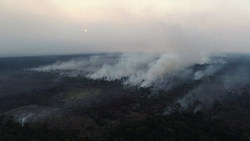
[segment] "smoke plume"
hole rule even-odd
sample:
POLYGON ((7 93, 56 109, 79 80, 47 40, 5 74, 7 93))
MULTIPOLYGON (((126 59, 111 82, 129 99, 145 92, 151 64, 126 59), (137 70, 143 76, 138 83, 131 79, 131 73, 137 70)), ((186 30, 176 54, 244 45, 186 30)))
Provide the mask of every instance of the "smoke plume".
POLYGON ((187 56, 175 53, 124 53, 119 55, 99 56, 94 56, 87 58, 79 58, 71 60, 64 62, 57 62, 53 64, 45 66, 41 66, 36 68, 30 69, 31 70, 47 72, 58 72, 64 75, 72 76, 76 76, 80 75, 94 80, 101 79, 109 81, 118 80, 124 79, 123 80, 124 85, 132 86, 145 87, 151 87, 157 84, 161 81, 166 81, 166 77, 173 76, 177 76, 181 78, 182 74, 178 76, 176 72, 183 71, 194 64, 202 64, 208 62, 208 56, 199 56, 201 57, 185 55, 187 56))

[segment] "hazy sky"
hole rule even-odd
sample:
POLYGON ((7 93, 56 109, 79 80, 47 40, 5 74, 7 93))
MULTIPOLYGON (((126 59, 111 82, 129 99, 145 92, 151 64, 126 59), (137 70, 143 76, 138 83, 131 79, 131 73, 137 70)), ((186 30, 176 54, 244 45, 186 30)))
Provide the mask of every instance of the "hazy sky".
POLYGON ((184 52, 188 50, 210 52, 250 52, 250 0, 148 0, 0 0, 0 56, 31 55, 56 54, 81 53, 94 52, 112 52, 155 51, 160 52, 177 51, 184 52))

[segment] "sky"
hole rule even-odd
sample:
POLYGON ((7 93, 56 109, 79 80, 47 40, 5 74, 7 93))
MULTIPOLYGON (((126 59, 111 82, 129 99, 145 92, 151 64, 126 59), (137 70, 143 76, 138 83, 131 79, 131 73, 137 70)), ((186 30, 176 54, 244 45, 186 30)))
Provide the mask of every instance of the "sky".
POLYGON ((0 0, 0 56, 15 56, 38 55, 68 54, 100 52, 187 52, 229 52, 246 53, 250 52, 250 0, 150 0, 0 0))

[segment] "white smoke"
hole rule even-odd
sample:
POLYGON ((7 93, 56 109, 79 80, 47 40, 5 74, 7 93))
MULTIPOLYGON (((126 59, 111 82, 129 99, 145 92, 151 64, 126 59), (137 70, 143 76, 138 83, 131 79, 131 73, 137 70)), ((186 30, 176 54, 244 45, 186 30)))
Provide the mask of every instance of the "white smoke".
POLYGON ((150 87, 168 82, 169 76, 180 77, 185 78, 180 73, 186 74, 191 72, 186 71, 187 68, 194 64, 200 64, 208 62, 208 57, 205 55, 195 55, 175 53, 122 53, 119 57, 110 55, 111 56, 94 56, 87 58, 80 58, 67 61, 63 62, 57 62, 53 64, 30 69, 30 70, 46 72, 58 72, 64 75, 72 76, 76 76, 80 75, 88 78, 96 80, 101 79, 109 81, 118 80, 123 80, 124 85, 132 86, 145 87, 150 87))
POLYGON ((24 106, 14 109, 13 109, 4 113, 5 115, 14 117, 15 120, 20 123, 22 127, 27 123, 35 122, 40 121, 42 121, 44 119, 49 118, 49 117, 57 112, 57 110, 56 108, 52 108, 46 107, 35 105, 26 105, 28 106, 24 106))
POLYGON ((19 119, 19 123, 20 122, 22 127, 23 127, 27 120, 34 115, 33 113, 29 113, 29 114, 19 119))
POLYGON ((104 79, 109 81, 111 80, 115 80, 124 78, 128 78, 124 81, 124 84, 129 85, 136 85, 140 87, 148 87, 152 86, 155 81, 160 79, 177 71, 179 71, 183 70, 191 65, 199 63, 203 63, 207 62, 207 57, 203 58, 204 56, 197 58, 197 56, 193 57, 189 56, 185 56, 178 54, 174 53, 154 54, 145 54, 132 53, 128 54, 124 53, 121 57, 118 62, 114 65, 104 65, 103 67, 92 74, 88 75, 89 78, 94 79, 104 79))
POLYGON ((209 65, 209 66, 204 69, 205 70, 200 70, 194 73, 194 80, 199 80, 205 77, 211 76, 217 72, 217 71, 221 69, 221 66, 209 65))
MULTIPOLYGON (((102 67, 91 74, 88 75, 89 78, 96 79, 104 79, 109 81, 112 80, 117 80, 125 77, 129 77, 131 78, 137 76, 135 75, 139 76, 146 70, 147 70, 149 64, 155 60, 158 56, 157 54, 131 53, 126 53, 122 54, 117 63, 113 65, 108 64, 104 64, 102 67)), ((138 82, 134 78, 134 83, 138 83, 142 80, 138 80, 138 82)))
MULTIPOLYGON (((183 109, 187 109, 191 107, 192 107, 195 112, 197 109, 211 109, 214 105, 217 102, 222 103, 228 100, 234 100, 249 92, 248 88, 250 82, 248 78, 249 78, 249 74, 248 72, 249 70, 247 65, 243 63, 243 64, 234 67, 229 69, 227 68, 226 69, 221 66, 216 66, 212 65, 208 67, 203 72, 199 71, 199 73, 203 75, 203 77, 208 76, 213 76, 214 74, 215 73, 220 72, 214 78, 205 80, 203 81, 198 85, 192 89, 186 94, 181 98, 178 99, 175 104, 179 104, 183 109)), ((166 113, 168 113, 170 108, 168 106, 166 113)), ((196 79, 198 77, 196 71, 195 75, 196 79)), ((231 67, 232 64, 228 65, 231 67)), ((225 66, 223 67, 228 67, 229 66, 225 66)))
POLYGON ((65 61, 58 61, 54 63, 49 65, 41 66, 35 68, 27 69, 28 70, 42 72, 56 72, 62 74, 60 75, 65 75, 74 77, 80 75, 84 76, 90 73, 94 72, 101 67, 102 67, 103 64, 111 64, 115 62, 114 58, 115 60, 116 55, 91 55, 90 57, 86 58, 76 58, 71 60, 65 61))

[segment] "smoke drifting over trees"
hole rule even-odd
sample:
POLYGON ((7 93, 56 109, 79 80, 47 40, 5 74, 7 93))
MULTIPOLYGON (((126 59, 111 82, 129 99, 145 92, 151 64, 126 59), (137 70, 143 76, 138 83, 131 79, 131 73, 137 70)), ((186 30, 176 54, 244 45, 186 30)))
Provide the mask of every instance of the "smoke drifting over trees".
POLYGON ((50 65, 42 66, 36 68, 26 69, 29 70, 47 72, 53 72, 72 77, 82 77, 95 80, 115 81, 118 80, 122 82, 124 86, 128 87, 149 88, 152 92, 163 91, 167 92, 172 89, 184 84, 189 84, 196 83, 195 87, 191 89, 184 95, 172 104, 178 103, 185 109, 199 101, 203 105, 195 104, 200 108, 210 108, 218 101, 223 101, 232 97, 238 96, 249 83, 244 77, 248 77, 247 71, 248 69, 246 62, 240 63, 240 60, 233 56, 211 56, 209 57, 185 56, 177 54, 143 53, 124 53, 122 54, 108 54, 96 55, 88 57, 75 59, 67 61, 57 62, 50 65), (234 69, 227 69, 233 65, 234 69), (234 90, 239 92, 235 93, 234 94, 234 90), (234 63, 235 60, 239 64, 234 63), (231 75, 235 76, 237 77, 232 77, 231 75))

